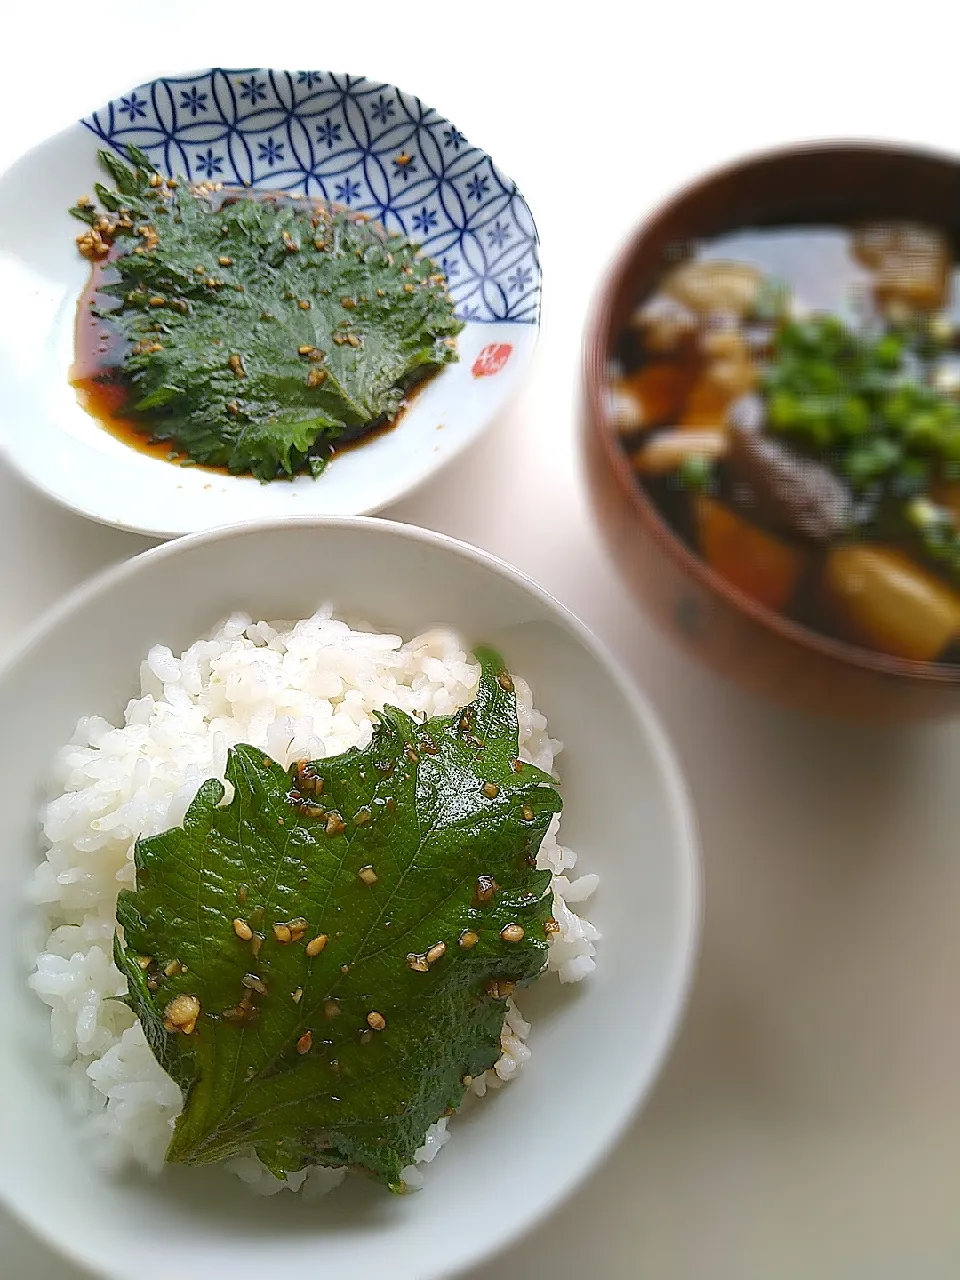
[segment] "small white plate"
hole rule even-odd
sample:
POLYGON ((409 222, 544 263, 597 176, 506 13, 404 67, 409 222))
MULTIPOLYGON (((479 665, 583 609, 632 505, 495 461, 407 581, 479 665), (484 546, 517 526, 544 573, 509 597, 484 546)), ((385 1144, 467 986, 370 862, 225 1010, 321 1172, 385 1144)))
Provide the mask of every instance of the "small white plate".
POLYGON ((0 1198, 38 1233, 101 1278, 259 1280, 264 1276, 427 1280, 457 1272, 516 1238, 568 1194, 624 1132, 664 1060, 683 1008, 697 950, 699 881, 693 814, 672 750, 652 710, 587 630, 529 579, 481 551, 433 533, 366 517, 266 523, 178 539, 113 568, 57 606, 0 673, 0 719, 9 748, 0 775, 0 998, 4 1027, 0 1041, 0 1198), (168 1167, 158 1178, 100 1173, 58 1087, 51 1053, 49 1015, 27 986, 32 918, 23 896, 37 861, 37 807, 52 758, 83 713, 117 717, 137 690, 140 658, 152 644, 165 643, 177 651, 237 608, 261 618, 306 617, 323 601, 374 626, 410 637, 432 625, 454 625, 471 643, 490 642, 529 683, 553 733, 562 739, 563 838, 580 853, 576 872, 598 872, 601 881, 588 913, 601 932, 596 970, 579 985, 563 987, 547 978, 523 995, 533 1055, 517 1079, 451 1123, 451 1141, 428 1167, 423 1191, 398 1198, 359 1176, 320 1201, 304 1203, 291 1194, 259 1198, 221 1170, 168 1167))
POLYGON ((540 275, 536 230, 529 209, 513 183, 448 121, 396 87, 327 72, 213 69, 142 85, 27 153, 0 180, 0 444, 8 461, 31 483, 58 502, 99 522, 159 536, 174 536, 251 518, 372 512, 401 498, 473 441, 510 396, 535 346, 539 321, 540 275), (66 210, 102 176, 95 153, 106 146, 122 154, 126 144, 138 145, 163 172, 312 195, 346 204, 415 239, 445 271, 464 329, 458 337, 459 363, 445 367, 414 400, 397 428, 334 460, 319 480, 305 477, 263 485, 250 477, 229 477, 148 456, 113 436, 80 406, 69 382, 77 301, 90 272, 74 243, 81 226, 66 210))

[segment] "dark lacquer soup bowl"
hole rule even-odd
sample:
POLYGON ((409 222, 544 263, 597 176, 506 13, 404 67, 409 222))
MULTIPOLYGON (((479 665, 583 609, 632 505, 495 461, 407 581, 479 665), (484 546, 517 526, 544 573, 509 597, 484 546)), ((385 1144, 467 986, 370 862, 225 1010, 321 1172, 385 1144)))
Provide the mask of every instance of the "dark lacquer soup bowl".
POLYGON ((809 145, 765 153, 710 174, 677 195, 640 225, 601 286, 585 342, 583 443, 591 498, 600 529, 626 583, 672 638, 723 675, 786 704, 842 718, 901 722, 952 715, 960 709, 960 209, 960 163, 948 156, 889 146, 840 142, 809 145))

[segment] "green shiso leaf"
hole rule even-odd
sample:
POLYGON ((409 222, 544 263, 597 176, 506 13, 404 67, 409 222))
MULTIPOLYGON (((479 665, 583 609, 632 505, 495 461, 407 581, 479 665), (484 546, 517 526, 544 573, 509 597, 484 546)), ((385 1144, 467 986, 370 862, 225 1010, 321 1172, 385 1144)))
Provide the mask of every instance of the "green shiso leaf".
POLYGON ((232 750, 226 774, 234 793, 228 804, 216 779, 202 784, 180 827, 137 842, 137 889, 119 894, 116 960, 129 981, 129 998, 157 1058, 184 1089, 185 1103, 167 1154, 168 1161, 204 1165, 252 1148, 279 1176, 313 1163, 362 1169, 396 1191, 431 1122, 463 1099, 464 1079, 495 1063, 510 985, 533 981, 545 966, 550 872, 535 869, 536 853, 561 800, 549 775, 517 760, 518 726, 514 687, 497 653, 480 649, 481 679, 475 701, 451 717, 418 722, 393 707, 382 711, 370 747, 285 770, 251 745, 232 750), (195 1029, 175 1031, 178 996, 200 1002, 195 1029))
MULTIPOLYGON (((142 153, 131 149, 132 169, 106 149, 98 154, 116 187, 95 186, 100 204, 126 224, 116 228, 104 295, 116 302, 96 312, 116 327, 128 346, 121 369, 134 418, 152 437, 172 441, 196 463, 220 466, 267 481, 285 475, 318 473, 335 440, 346 433, 353 435, 396 415, 410 386, 457 358, 453 338, 461 329, 438 268, 403 235, 384 236, 383 230, 348 213, 238 195, 217 207, 223 196, 186 183, 156 185, 160 176, 142 153)), ((93 224, 102 211, 88 205, 70 210, 77 218, 93 224)))

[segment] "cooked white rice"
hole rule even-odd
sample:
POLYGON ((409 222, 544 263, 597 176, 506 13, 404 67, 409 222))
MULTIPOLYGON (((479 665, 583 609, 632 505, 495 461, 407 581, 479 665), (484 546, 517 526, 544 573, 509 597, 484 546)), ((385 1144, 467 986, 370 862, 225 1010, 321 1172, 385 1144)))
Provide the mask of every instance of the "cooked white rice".
MULTIPOLYGON (((68 1065, 70 1097, 88 1132, 90 1149, 101 1165, 116 1170, 132 1163, 159 1172, 181 1104, 180 1090, 158 1064, 131 1012, 110 997, 125 993, 126 983, 111 959, 118 890, 134 884, 133 847, 136 840, 178 825, 202 781, 224 776, 228 746, 248 741, 282 763, 337 755, 372 738, 372 713, 389 703, 411 713, 446 716, 473 698, 480 672, 457 634, 436 628, 404 644, 399 636, 352 629, 325 608, 306 621, 266 623, 238 613, 177 657, 162 644, 152 647, 140 669, 141 695, 128 703, 121 728, 98 716, 83 717, 53 766, 54 795, 41 816, 47 852, 33 883, 33 898, 44 909, 49 935, 28 981, 50 1010, 54 1053, 68 1065)), ((549 945, 549 966, 563 982, 579 981, 593 969, 597 930, 570 907, 594 893, 597 875, 568 879, 577 855, 558 843, 559 815, 542 844, 537 865, 553 873, 554 916, 561 927, 549 945)), ((529 1025, 510 1000, 497 1063, 470 1086, 477 1096, 512 1079, 530 1058, 529 1025)), ((279 1181, 252 1155, 228 1163, 237 1176, 264 1195, 286 1188, 320 1194, 343 1180, 343 1170, 312 1169, 279 1181)), ((551 773, 561 744, 549 737, 545 718, 534 709, 529 685, 515 676, 520 728, 520 757, 551 773)), ((446 1118, 431 1126, 415 1160, 430 1162, 448 1138, 446 1118)), ((404 1172, 408 1185, 419 1186, 423 1175, 412 1166, 404 1172)))

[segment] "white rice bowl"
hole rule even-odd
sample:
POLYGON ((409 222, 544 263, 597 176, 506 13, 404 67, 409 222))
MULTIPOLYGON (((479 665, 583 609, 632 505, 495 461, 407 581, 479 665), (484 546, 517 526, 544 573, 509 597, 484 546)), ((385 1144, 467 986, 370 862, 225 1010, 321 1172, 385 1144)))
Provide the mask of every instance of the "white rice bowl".
MULTIPOLYGON (((159 1173, 182 1101, 180 1090, 155 1059, 132 1012, 114 999, 127 985, 111 959, 117 894, 134 883, 133 848, 136 840, 178 825, 202 781, 223 777, 230 745, 250 742, 286 766, 296 759, 329 757, 370 742, 373 712, 390 703, 413 715, 444 716, 473 699, 480 672, 459 635, 437 628, 408 641, 336 620, 328 606, 305 621, 266 623, 238 613, 179 655, 157 644, 140 665, 140 696, 128 702, 121 727, 94 715, 80 719, 71 742, 60 751, 52 772, 53 796, 41 815, 46 857, 36 871, 31 896, 44 912, 47 936, 28 982, 51 1011, 52 1048, 69 1075, 69 1098, 83 1122, 91 1156, 105 1169, 118 1171, 132 1164, 159 1173)), ((593 970, 597 930, 573 909, 595 892, 597 875, 570 878, 577 854, 559 843, 559 814, 543 840, 536 865, 552 872, 553 913, 561 929, 549 940, 548 967, 563 982, 577 982, 593 970)), ((268 1195, 284 1189, 319 1195, 343 1181, 345 1171, 313 1168, 279 1181, 251 1153, 226 1166, 255 1191, 268 1195)), ((501 1034, 501 1057, 469 1090, 480 1097, 514 1078, 530 1058, 529 1025, 511 999, 501 1034)), ((520 727, 520 758, 551 773, 562 744, 550 738, 546 720, 534 707, 530 686, 514 672, 520 727)), ((417 1164, 431 1161, 450 1136, 445 1118, 437 1119, 415 1157, 417 1164)), ((424 1175, 412 1165, 403 1172, 408 1187, 420 1186, 424 1175)))

